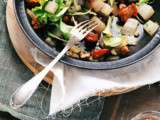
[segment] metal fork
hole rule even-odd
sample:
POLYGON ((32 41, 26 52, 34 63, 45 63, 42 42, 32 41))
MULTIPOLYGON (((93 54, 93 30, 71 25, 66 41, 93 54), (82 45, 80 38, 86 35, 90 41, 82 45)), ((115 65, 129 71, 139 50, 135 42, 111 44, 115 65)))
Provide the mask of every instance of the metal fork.
POLYGON ((62 51, 57 55, 55 59, 48 64, 42 71, 37 74, 32 78, 24 84, 18 88, 17 89, 12 95, 11 98, 10 102, 10 106, 15 109, 17 109, 25 104, 30 98, 34 93, 43 79, 47 74, 54 66, 63 56, 66 52, 78 42, 80 41, 98 25, 96 22, 87 20, 88 21, 84 21, 78 24, 71 30, 70 34, 70 38, 68 42, 62 51))

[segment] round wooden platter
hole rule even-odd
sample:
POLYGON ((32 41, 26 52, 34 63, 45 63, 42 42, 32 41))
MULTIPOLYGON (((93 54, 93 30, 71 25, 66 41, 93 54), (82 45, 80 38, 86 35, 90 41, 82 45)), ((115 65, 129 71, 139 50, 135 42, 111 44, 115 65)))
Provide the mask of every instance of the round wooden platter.
MULTIPOLYGON (((36 62, 31 54, 31 49, 35 48, 35 46, 30 42, 21 29, 19 25, 15 16, 15 14, 13 8, 12 0, 8 0, 7 5, 6 13, 6 17, 7 25, 11 41, 17 53, 20 58, 29 69, 35 74, 42 70, 43 68, 40 64, 36 63, 36 62)), ((136 87, 134 88, 125 88, 115 89, 105 92, 101 92, 97 93, 97 95, 102 96, 109 96, 116 95, 128 92, 136 89, 136 87)), ((52 83, 53 74, 51 72, 43 79, 50 84, 52 83)), ((46 54, 45 57, 48 57, 46 54)))

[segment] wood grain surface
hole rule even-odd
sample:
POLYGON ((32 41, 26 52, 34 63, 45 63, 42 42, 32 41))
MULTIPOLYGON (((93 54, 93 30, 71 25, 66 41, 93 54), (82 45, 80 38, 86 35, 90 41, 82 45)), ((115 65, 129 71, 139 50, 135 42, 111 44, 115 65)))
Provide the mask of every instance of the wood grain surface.
MULTIPOLYGON (((33 57, 32 58, 31 52, 30 50, 36 47, 28 40, 28 39, 24 34, 19 25, 18 24, 17 20, 14 13, 13 7, 12 0, 8 0, 7 7, 6 15, 7 17, 7 25, 9 33, 11 40, 12 43, 18 55, 25 65, 35 74, 39 72, 39 71, 43 69, 43 67, 37 63, 36 62, 33 57)), ((50 85, 52 82, 52 77, 53 77, 52 73, 50 73, 45 77, 44 81, 45 79, 50 85)))

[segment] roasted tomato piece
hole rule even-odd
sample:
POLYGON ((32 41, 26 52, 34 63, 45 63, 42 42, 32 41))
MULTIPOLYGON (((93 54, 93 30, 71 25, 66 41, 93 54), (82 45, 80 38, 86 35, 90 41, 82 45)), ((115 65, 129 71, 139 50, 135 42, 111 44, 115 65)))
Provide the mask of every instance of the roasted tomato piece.
POLYGON ((39 3, 39 0, 27 0, 25 1, 29 4, 34 4, 39 3))
POLYGON ((127 7, 120 5, 119 16, 121 19, 121 21, 125 22, 129 19, 128 18, 135 16, 137 16, 138 12, 138 10, 135 4, 133 3, 127 7))
POLYGON ((27 8, 31 8, 30 9, 38 5, 39 5, 39 0, 26 0, 26 4, 27 8))
POLYGON ((92 55, 93 59, 97 59, 102 57, 107 54, 110 54, 110 50, 108 49, 98 49, 100 50, 95 50, 91 52, 91 57, 92 55))
POLYGON ((85 40, 88 42, 97 42, 99 37, 99 35, 95 33, 91 32, 85 37, 85 40))

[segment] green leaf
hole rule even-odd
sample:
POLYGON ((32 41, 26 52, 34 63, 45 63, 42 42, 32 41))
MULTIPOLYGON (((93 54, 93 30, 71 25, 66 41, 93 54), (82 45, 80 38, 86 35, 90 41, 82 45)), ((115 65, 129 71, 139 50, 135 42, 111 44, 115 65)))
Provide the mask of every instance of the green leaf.
POLYGON ((38 21, 42 24, 47 24, 49 22, 53 22, 54 23, 59 21, 60 19, 60 17, 58 17, 55 15, 48 12, 43 9, 42 10, 42 6, 39 6, 34 8, 33 7, 32 12, 38 17, 38 21))
POLYGON ((120 45, 121 45, 122 41, 123 41, 123 37, 106 37, 105 36, 104 41, 105 46, 110 47, 116 47, 120 45))
POLYGON ((69 0, 65 3, 67 4, 62 3, 62 1, 65 2, 62 0, 60 0, 59 3, 57 3, 59 7, 56 13, 56 16, 59 17, 60 17, 65 14, 70 7, 73 2, 73 0, 69 0))
POLYGON ((74 26, 72 26, 65 24, 61 19, 60 24, 60 29, 63 34, 64 37, 67 41, 69 39, 71 30, 72 30, 74 26))
POLYGON ((43 10, 41 6, 37 7, 36 7, 32 9, 32 11, 38 18, 38 20, 41 24, 49 22, 48 21, 48 17, 46 16, 48 16, 45 10, 43 10))
POLYGON ((139 0, 139 3, 137 4, 144 4, 142 3, 150 4, 154 2, 156 0, 139 0))
POLYGON ((64 1, 65 0, 55 0, 58 5, 58 8, 56 14, 60 12, 64 7, 65 6, 64 1))
POLYGON ((56 0, 57 5, 58 3, 58 8, 55 14, 50 13, 44 10, 45 5, 47 4, 49 0, 40 0, 40 6, 38 6, 32 9, 32 12, 37 16, 40 23, 41 24, 46 24, 50 22, 54 23, 58 22, 61 18, 61 16, 65 14, 69 8, 73 1, 74 0, 70 0, 66 1, 66 3, 65 5, 64 3, 65 1, 63 0, 56 0))
POLYGON ((40 2, 39 2, 42 8, 47 4, 49 0, 40 0, 40 2))

